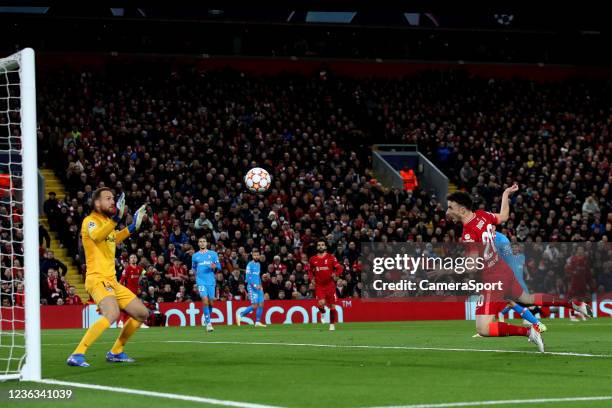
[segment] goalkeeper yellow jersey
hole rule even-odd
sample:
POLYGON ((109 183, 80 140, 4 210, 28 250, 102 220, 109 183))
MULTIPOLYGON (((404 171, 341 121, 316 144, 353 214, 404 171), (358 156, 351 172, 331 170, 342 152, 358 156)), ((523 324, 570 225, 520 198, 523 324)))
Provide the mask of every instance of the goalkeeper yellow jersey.
POLYGON ((115 232, 116 223, 110 218, 93 210, 92 213, 83 220, 81 231, 82 242, 84 250, 86 266, 87 268, 86 279, 103 279, 112 281, 116 280, 115 265, 115 257, 116 245, 120 243, 127 238, 130 234, 127 228, 115 232))

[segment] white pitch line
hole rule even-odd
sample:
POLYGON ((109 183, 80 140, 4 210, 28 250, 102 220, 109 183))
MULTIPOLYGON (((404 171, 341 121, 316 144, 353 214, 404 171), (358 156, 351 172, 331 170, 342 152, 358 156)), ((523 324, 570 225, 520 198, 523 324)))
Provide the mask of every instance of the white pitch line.
POLYGON ((47 384, 58 385, 69 387, 82 388, 113 392, 127 394, 140 395, 150 397, 154 397, 195 402, 212 405, 217 405, 242 408, 281 408, 275 406, 227 400, 223 400, 186 395, 168 393, 164 393, 146 390, 124 388, 82 383, 69 382, 50 379, 43 379, 38 382, 47 384))
POLYGON ((503 400, 480 401, 464 402, 444 403, 424 404, 387 406, 375 407, 376 408, 445 408, 460 407, 483 406, 497 405, 510 404, 514 405, 519 404, 536 404, 543 403, 566 402, 595 401, 599 401, 612 400, 612 396, 600 396, 596 397, 578 397, 556 398, 525 399, 503 400))
POLYGON ((300 347, 339 348, 372 349, 406 350, 419 351, 445 351, 468 352, 512 353, 525 354, 541 354, 565 356, 585 357, 606 358, 612 358, 612 355, 565 352, 549 352, 541 353, 537 351, 513 350, 488 349, 452 348, 430 347, 394 346, 355 345, 316 344, 308 343, 293 343, 271 342, 250 342, 228 341, 208 341, 186 340, 168 340, 166 341, 159 341, 165 343, 185 343, 208 344, 261 345, 300 347))
MULTIPOLYGON (((151 341, 130 341, 129 344, 142 343, 180 343, 232 345, 262 345, 279 346, 302 347, 337 348, 372 349, 377 349, 423 351, 443 351, 466 352, 499 353, 532 354, 538 354, 579 357, 600 358, 612 358, 612 355, 568 352, 549 352, 541 353, 537 351, 517 350, 489 349, 453 348, 431 347, 403 346, 386 346, 364 345, 346 345, 324 344, 300 343, 264 342, 215 341, 181 340, 153 340, 151 341)), ((74 345, 74 343, 44 343, 43 346, 61 346, 74 345)), ((99 341, 95 344, 114 344, 114 341, 99 341)))

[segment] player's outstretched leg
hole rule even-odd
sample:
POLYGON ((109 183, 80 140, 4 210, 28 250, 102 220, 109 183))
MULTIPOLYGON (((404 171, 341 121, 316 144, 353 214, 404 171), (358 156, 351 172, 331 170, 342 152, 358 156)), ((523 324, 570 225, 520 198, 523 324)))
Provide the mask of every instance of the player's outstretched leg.
POLYGON ((585 302, 578 299, 562 299, 557 296, 543 293, 539 293, 529 294, 523 293, 519 299, 518 299, 520 303, 538 306, 560 306, 575 310, 575 311, 579 312, 588 317, 593 317, 593 313, 591 307, 585 302))
POLYGON ((106 355, 106 360, 109 362, 126 362, 130 363, 135 361, 134 359, 129 357, 124 351, 124 347, 134 333, 136 332, 143 322, 147 320, 149 316, 149 311, 139 298, 135 298, 124 309, 127 314, 131 316, 125 323, 116 341, 110 351, 106 355))
POLYGON ((110 327, 119 317, 119 313, 120 311, 116 299, 113 297, 109 296, 101 300, 99 304, 99 309, 103 316, 95 322, 86 332, 82 339, 72 354, 68 357, 67 362, 68 366, 89 367, 89 365, 85 359, 85 354, 90 346, 102 335, 104 331, 110 327))
POLYGON ((538 348, 539 352, 544 352, 544 344, 538 326, 525 327, 513 325, 506 323, 498 322, 494 321, 495 315, 478 315, 476 318, 476 326, 478 334, 483 337, 494 337, 517 336, 526 336, 530 342, 533 342, 538 348))
MULTIPOLYGON (((508 306, 504 310, 509 308, 519 314, 520 317, 525 320, 532 325, 537 325, 540 333, 545 332, 547 328, 539 319, 535 317, 531 311, 527 308, 513 301, 510 301, 508 306)), ((502 315, 504 312, 502 310, 502 315)))

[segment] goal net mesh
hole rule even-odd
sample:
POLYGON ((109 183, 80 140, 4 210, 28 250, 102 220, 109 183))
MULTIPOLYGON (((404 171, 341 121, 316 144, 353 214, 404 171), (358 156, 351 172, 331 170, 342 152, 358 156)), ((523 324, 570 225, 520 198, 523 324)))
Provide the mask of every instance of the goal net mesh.
POLYGON ((20 53, 0 60, 0 276, 1 282, 0 305, 0 376, 20 373, 26 354, 25 341, 24 276, 23 191, 23 156, 20 83, 21 73, 20 53))

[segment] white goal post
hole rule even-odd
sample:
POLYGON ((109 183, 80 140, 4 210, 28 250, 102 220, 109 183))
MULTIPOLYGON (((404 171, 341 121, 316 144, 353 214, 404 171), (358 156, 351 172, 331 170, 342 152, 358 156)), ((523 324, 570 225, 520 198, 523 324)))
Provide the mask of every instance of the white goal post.
POLYGON ((0 246, 2 288, 2 302, 0 306, 0 380, 17 379, 28 381, 37 381, 41 379, 40 301, 38 185, 35 67, 34 51, 28 48, 0 60, 0 172, 4 182, 0 186, 0 230, 2 234, 2 242, 0 246))

